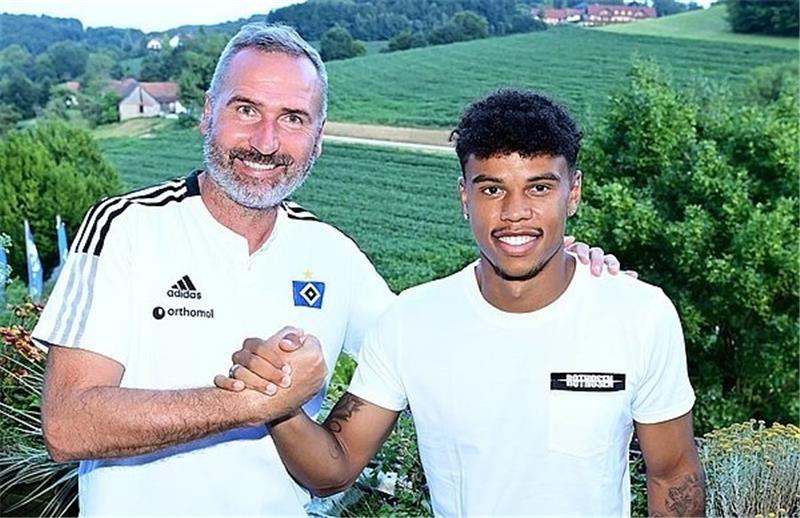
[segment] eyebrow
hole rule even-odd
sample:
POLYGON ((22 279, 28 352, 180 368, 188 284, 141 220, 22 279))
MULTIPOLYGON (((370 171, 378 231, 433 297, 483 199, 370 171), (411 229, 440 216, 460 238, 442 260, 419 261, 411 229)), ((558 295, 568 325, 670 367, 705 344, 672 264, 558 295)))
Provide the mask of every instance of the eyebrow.
MULTIPOLYGON (((260 107, 264 104, 245 96, 237 95, 229 99, 225 106, 230 106, 239 103, 243 103, 250 104, 256 107, 260 107)), ((295 114, 300 115, 310 120, 314 120, 312 116, 308 111, 300 108, 285 108, 285 113, 291 114, 295 114)))
MULTIPOLYGON (((561 180, 561 176, 556 173, 545 173, 545 174, 528 177, 525 182, 531 183, 538 181, 548 180, 558 182, 561 180)), ((499 178, 487 175, 479 174, 472 179, 472 183, 475 184, 484 182, 499 183, 503 183, 503 181, 499 178)))
POLYGON ((259 102, 247 97, 238 95, 232 97, 227 101, 226 106, 230 106, 237 103, 244 103, 251 104, 255 106, 262 106, 259 102))

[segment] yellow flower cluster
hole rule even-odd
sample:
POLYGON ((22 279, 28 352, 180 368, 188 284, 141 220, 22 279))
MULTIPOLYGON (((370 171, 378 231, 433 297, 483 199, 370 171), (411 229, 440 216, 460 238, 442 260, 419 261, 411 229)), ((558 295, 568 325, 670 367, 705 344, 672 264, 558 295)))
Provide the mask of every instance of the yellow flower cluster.
POLYGON ((800 429, 797 425, 776 423, 768 427, 764 421, 752 419, 747 422, 737 424, 711 432, 704 437, 700 450, 707 477, 708 511, 710 516, 746 515, 773 518, 798 515, 800 508, 800 429))

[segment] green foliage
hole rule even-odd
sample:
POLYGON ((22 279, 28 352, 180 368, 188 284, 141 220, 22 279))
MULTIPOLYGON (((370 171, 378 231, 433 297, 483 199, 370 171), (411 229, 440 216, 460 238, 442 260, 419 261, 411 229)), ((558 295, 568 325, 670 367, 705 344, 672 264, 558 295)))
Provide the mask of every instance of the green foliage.
POLYGON ((653 4, 659 17, 672 15, 693 10, 701 9, 701 6, 694 2, 689 3, 685 3, 674 0, 654 0, 653 4))
POLYGON ((416 127, 452 127, 466 104, 489 91, 501 87, 527 87, 551 93, 566 103, 584 120, 601 115, 611 91, 625 86, 625 76, 635 55, 655 60, 674 73, 678 86, 691 86, 699 76, 729 82, 735 86, 746 81, 752 69, 766 64, 786 62, 797 64, 797 52, 758 46, 736 45, 652 37, 622 35, 578 28, 557 28, 541 32, 463 42, 451 45, 416 49, 410 52, 368 55, 362 58, 329 63, 330 93, 329 120, 416 127))
POLYGON ((746 84, 744 90, 744 95, 745 99, 762 105, 769 104, 776 101, 780 98, 782 92, 797 91, 800 87, 800 75, 797 64, 792 62, 778 64, 760 67, 756 69, 752 72, 750 80, 746 84))
POLYGON ((296 4, 274 10, 267 15, 267 21, 286 23, 296 28, 302 36, 309 40, 319 40, 325 31, 337 25, 344 27, 357 39, 370 41, 377 40, 387 40, 404 31, 419 32, 428 36, 435 27, 440 27, 460 11, 471 11, 487 20, 489 35, 502 35, 531 28, 541 28, 536 24, 525 25, 519 16, 525 6, 516 0, 440 0, 434 3, 423 0, 328 0, 323 2, 308 2, 296 4))
POLYGON ((44 16, 22 15, 14 15, 2 13, 0 17, 0 49, 15 44, 24 47, 34 54, 38 54, 54 43, 66 40, 77 41, 81 39, 83 28, 79 20, 71 18, 67 19, 44 16))
POLYGON ((85 72, 89 54, 88 49, 81 44, 71 41, 61 41, 49 46, 46 52, 51 58, 56 79, 64 81, 78 78, 85 72))
POLYGON ((27 218, 30 222, 43 263, 47 267, 57 263, 57 249, 55 227, 56 214, 60 214, 70 232, 76 232, 86 210, 100 198, 119 191, 121 187, 116 171, 102 156, 99 149, 88 132, 68 126, 62 122, 48 121, 23 131, 11 131, 0 142, 0 200, 0 229, 10 235, 15 245, 8 260, 16 272, 26 272, 23 230, 23 219, 27 218))
POLYGON ((328 61, 351 58, 366 54, 366 48, 362 42, 354 40, 349 32, 346 28, 337 25, 323 33, 320 43, 320 55, 324 61, 328 61))
POLYGON ((423 47, 427 45, 427 42, 424 36, 418 32, 413 32, 410 30, 405 30, 400 32, 390 39, 385 50, 388 52, 407 50, 413 48, 423 47))
POLYGON ((652 64, 642 63, 633 66, 630 87, 613 96, 603 126, 594 129, 581 165, 586 170, 584 207, 573 231, 587 241, 601 243, 646 280, 662 287, 676 304, 683 321, 691 377, 699 399, 695 412, 700 431, 755 416, 773 421, 797 417, 798 312, 798 237, 797 158, 800 154, 797 91, 784 91, 776 102, 764 108, 733 103, 724 92, 688 94, 674 88, 668 78, 652 64))
POLYGON ((481 16, 471 11, 459 11, 453 15, 452 19, 447 23, 432 30, 428 38, 429 45, 438 45, 484 38, 488 37, 489 32, 488 27, 488 21, 481 16))
POLYGON ((764 421, 750 421, 714 431, 706 435, 700 451, 707 478, 707 517, 754 516, 760 518, 798 516, 800 512, 800 500, 797 493, 800 482, 800 428, 794 424, 784 425, 776 423, 766 428, 764 421))
POLYGON ((208 89, 215 69, 217 60, 227 42, 227 38, 223 35, 213 35, 209 36, 198 36, 178 48, 182 63, 178 80, 180 88, 182 103, 189 108, 192 112, 199 113, 204 103, 205 93, 208 89))
POLYGON ((748 0, 724 0, 728 9, 728 19, 734 32, 771 34, 797 37, 800 30, 800 3, 796 0, 772 0, 767 2, 748 0))
POLYGON ((32 118, 35 114, 34 107, 38 104, 39 94, 38 88, 20 69, 14 68, 4 74, 0 81, 0 103, 10 106, 22 118, 32 118))

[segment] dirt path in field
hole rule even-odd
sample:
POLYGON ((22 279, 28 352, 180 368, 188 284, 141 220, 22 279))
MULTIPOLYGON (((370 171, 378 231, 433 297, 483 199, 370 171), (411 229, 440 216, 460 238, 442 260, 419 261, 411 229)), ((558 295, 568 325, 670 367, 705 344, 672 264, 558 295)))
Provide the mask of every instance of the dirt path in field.
POLYGON ((325 140, 335 142, 354 143, 387 147, 394 147, 419 151, 439 153, 453 153, 453 148, 448 141, 450 131, 407 128, 335 122, 327 122, 325 132, 325 140))

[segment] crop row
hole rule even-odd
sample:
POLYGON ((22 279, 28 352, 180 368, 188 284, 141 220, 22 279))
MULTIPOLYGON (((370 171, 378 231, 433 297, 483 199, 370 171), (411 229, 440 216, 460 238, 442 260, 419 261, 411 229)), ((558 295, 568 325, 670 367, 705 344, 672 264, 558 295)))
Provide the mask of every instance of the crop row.
POLYGON ((370 56, 363 58, 329 63, 331 119, 405 126, 452 126, 465 104, 488 91, 505 86, 527 87, 542 90, 562 100, 583 118, 602 111, 609 93, 625 85, 625 76, 635 57, 653 60, 669 70, 679 85, 691 84, 700 76, 725 81, 735 86, 742 83, 753 68, 797 59, 797 52, 758 46, 617 34, 584 29, 564 28, 541 32, 370 56))

